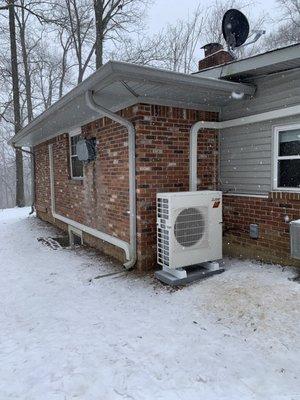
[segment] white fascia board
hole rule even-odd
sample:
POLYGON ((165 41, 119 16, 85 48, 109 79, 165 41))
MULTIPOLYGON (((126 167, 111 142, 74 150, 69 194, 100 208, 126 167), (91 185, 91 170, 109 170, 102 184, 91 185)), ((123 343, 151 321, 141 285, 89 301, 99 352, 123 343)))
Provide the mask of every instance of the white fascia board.
POLYGON ((270 51, 262 54, 258 54, 254 56, 244 59, 230 62, 219 66, 213 67, 208 68, 195 74, 203 77, 224 78, 245 73, 249 71, 257 70, 263 68, 290 61, 300 59, 300 44, 287 47, 270 51))
POLYGON ((292 106, 284 108, 266 112, 252 115, 224 121, 217 122, 199 121, 198 124, 198 129, 223 129, 250 124, 252 124, 275 119, 283 118, 300 114, 300 105, 295 105, 297 106, 292 106))
POLYGON ((300 49, 300 45, 295 45, 293 46, 275 50, 265 53, 254 56, 247 59, 241 60, 230 64, 224 65, 221 71, 220 77, 225 77, 237 74, 241 74, 254 69, 258 69, 279 64, 283 62, 287 62, 295 59, 299 59, 300 49))

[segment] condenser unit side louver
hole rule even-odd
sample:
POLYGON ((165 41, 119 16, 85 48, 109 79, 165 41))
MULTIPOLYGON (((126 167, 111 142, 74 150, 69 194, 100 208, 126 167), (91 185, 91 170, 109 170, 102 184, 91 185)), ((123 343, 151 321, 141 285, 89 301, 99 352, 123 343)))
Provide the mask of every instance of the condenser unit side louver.
POLYGON ((157 194, 157 262, 162 268, 178 277, 186 275, 184 270, 182 273, 182 268, 185 267, 221 259, 222 257, 222 193, 218 191, 200 191, 197 192, 161 193, 157 194))
POLYGON ((290 229, 291 247, 291 257, 300 260, 300 220, 290 221, 290 229))

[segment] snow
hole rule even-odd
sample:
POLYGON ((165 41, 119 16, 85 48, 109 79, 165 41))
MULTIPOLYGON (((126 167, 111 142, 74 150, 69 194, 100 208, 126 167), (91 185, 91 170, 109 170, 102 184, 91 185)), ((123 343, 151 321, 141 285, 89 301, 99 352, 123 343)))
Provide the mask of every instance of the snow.
POLYGON ((277 266, 258 265, 248 261, 226 260, 226 272, 222 274, 180 290, 172 290, 155 281, 152 275, 142 276, 124 272, 122 268, 91 251, 63 249, 55 250, 36 240, 39 236, 56 236, 54 228, 28 215, 29 209, 0 210, 0 256, 1 274, 0 297, 1 304, 0 325, 0 399, 45 400, 85 399, 90 400, 146 399, 157 400, 232 400, 249 399, 296 400, 300 398, 299 372, 300 368, 299 311, 300 285, 287 279, 296 275, 294 270, 277 266), (113 272, 120 273, 96 279, 100 275, 113 272))

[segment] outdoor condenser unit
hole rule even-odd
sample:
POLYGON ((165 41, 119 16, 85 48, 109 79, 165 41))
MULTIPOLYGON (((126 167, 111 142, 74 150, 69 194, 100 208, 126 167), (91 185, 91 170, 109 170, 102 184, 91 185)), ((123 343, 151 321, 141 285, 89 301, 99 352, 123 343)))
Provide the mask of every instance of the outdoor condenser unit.
MULTIPOLYGON (((157 194, 157 260, 163 271, 180 279, 187 278, 185 267, 201 264, 221 259, 222 257, 222 191, 203 191, 168 193, 161 193, 157 194)), ((218 267, 218 263, 210 263, 214 265, 218 267)))
POLYGON ((296 259, 300 259, 300 220, 290 221, 290 229, 291 249, 291 257, 296 259))

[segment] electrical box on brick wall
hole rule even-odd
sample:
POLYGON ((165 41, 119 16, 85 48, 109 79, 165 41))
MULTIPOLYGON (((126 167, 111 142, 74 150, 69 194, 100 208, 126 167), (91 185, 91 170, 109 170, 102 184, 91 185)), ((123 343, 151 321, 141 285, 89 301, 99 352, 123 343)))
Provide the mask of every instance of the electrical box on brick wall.
POLYGON ((259 238, 259 226, 256 224, 250 224, 250 238, 257 239, 259 238))
POLYGON ((79 161, 86 163, 93 161, 96 159, 96 142, 95 138, 91 138, 93 139, 83 139, 77 142, 76 146, 76 150, 79 161))

